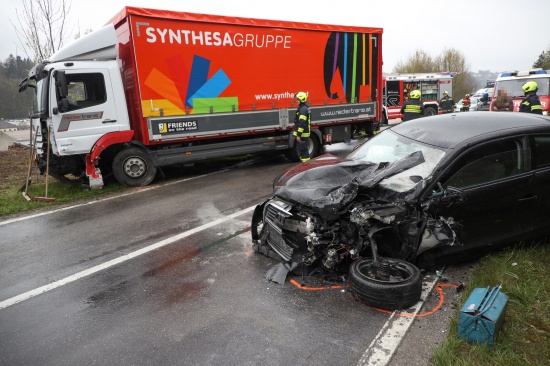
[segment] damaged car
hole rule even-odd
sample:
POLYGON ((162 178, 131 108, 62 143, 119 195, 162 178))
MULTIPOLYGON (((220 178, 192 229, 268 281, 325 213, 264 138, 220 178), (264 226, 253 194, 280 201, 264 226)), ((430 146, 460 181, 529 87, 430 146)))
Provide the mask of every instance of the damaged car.
POLYGON ((466 260, 486 251, 510 243, 530 241, 548 235, 550 227, 550 118, 521 113, 507 114, 473 112, 460 114, 448 114, 419 119, 391 127, 361 145, 345 158, 326 154, 291 168, 275 180, 273 197, 257 206, 252 217, 252 237, 255 250, 280 262, 265 274, 269 280, 283 284, 288 274, 307 276, 317 273, 342 275, 350 284, 350 290, 357 299, 371 306, 392 310, 410 307, 420 299, 422 280, 419 268, 466 260))

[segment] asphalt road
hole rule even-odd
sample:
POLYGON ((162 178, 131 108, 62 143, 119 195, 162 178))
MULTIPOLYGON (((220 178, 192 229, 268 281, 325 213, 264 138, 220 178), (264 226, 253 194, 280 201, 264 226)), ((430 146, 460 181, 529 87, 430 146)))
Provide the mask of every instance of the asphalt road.
MULTIPOLYGON (((0 365, 281 365, 337 365, 382 364, 365 358, 369 348, 376 344, 392 315, 375 310, 355 301, 345 287, 310 290, 325 285, 312 279, 300 280, 302 287, 287 283, 282 286, 268 282, 263 276, 276 262, 252 251, 249 228, 253 207, 270 196, 273 177, 292 164, 282 156, 256 159, 237 165, 179 175, 177 179, 162 181, 148 188, 135 190, 130 194, 10 220, 0 220, 0 365)), ((353 149, 353 145, 339 144, 328 149, 333 153, 343 156, 353 149)), ((417 362, 425 362, 426 357, 419 357, 417 362)))

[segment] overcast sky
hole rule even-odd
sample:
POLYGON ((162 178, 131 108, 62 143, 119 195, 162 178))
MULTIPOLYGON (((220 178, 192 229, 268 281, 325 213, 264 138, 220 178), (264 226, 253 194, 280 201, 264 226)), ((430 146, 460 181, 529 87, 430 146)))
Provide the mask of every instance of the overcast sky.
MULTIPOLYGON (((446 48, 455 48, 463 53, 472 71, 485 70, 496 72, 517 69, 529 69, 541 53, 550 47, 550 0, 531 0, 527 1, 509 0, 366 0, 232 0, 73 0, 70 15, 70 25, 74 30, 99 29, 125 6, 133 6, 199 13, 344 25, 351 25, 383 28, 383 72, 391 72, 398 61, 405 61, 417 50, 423 50, 433 57, 437 56, 446 48)), ((27 57, 17 46, 18 42, 12 23, 18 26, 15 8, 22 9, 22 0, 0 0, 0 8, 4 14, 5 21, 0 22, 0 60, 4 60, 11 54, 27 57)), ((65 44, 71 43, 72 37, 65 44)))

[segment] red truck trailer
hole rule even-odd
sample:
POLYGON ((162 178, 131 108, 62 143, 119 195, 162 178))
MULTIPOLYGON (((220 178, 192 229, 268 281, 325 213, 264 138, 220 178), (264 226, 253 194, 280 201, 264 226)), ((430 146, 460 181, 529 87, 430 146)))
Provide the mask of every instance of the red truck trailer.
MULTIPOLYGON (((312 115, 311 156, 317 155, 325 144, 348 141, 356 134, 374 134, 382 117, 382 28, 315 24, 198 14, 131 7, 125 7, 103 28, 76 40, 33 68, 20 85, 21 92, 31 85, 36 92, 33 122, 41 125, 43 147, 49 135, 51 150, 49 172, 60 179, 76 175, 92 188, 102 188, 105 175, 113 175, 120 183, 131 186, 145 186, 153 180, 160 167, 177 164, 191 164, 202 159, 280 151, 292 159, 297 159, 292 130, 296 106, 295 95, 298 91, 307 92, 312 115)), ((38 167, 44 172, 46 153, 38 155, 38 167)))

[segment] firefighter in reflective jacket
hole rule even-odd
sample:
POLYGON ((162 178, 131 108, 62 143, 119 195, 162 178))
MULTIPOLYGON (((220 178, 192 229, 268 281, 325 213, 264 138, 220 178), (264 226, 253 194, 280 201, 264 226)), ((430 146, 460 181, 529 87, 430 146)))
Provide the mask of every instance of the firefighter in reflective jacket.
POLYGON ((400 113, 404 115, 403 122, 411 120, 422 117, 424 114, 424 109, 423 104, 420 99, 421 95, 420 90, 414 90, 409 93, 410 99, 405 102, 401 108, 400 113))
POLYGON ((449 97, 449 95, 447 91, 445 91, 443 97, 440 101, 440 106, 443 114, 451 113, 454 112, 455 104, 454 100, 453 99, 449 97))
POLYGON ((298 92, 296 95, 296 99, 298 100, 299 104, 296 111, 296 115, 294 121, 294 128, 293 135, 296 139, 297 151, 302 163, 310 159, 309 152, 309 140, 311 128, 310 123, 311 123, 310 108, 306 102, 307 100, 307 94, 304 92, 298 92))
POLYGON ((529 81, 522 86, 525 96, 520 105, 519 112, 522 112, 538 114, 543 114, 542 110, 542 106, 540 101, 536 93, 538 89, 538 84, 534 81, 529 81))
POLYGON ((461 108, 461 112, 468 112, 470 108, 471 103, 470 99, 470 95, 468 94, 466 94, 464 98, 462 100, 463 105, 461 108))

